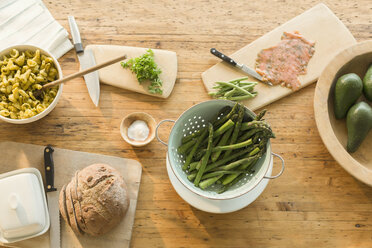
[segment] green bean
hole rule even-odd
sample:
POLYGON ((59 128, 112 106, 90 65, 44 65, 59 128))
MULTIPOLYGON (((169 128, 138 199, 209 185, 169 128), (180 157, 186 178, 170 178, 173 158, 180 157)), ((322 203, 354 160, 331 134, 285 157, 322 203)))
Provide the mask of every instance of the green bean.
POLYGON ((226 98, 226 100, 237 101, 241 101, 250 99, 256 96, 258 94, 254 92, 254 93, 248 95, 240 96, 234 96, 226 98))
POLYGON ((236 90, 246 95, 253 95, 250 92, 235 84, 228 82, 220 82, 217 84, 229 86, 232 88, 238 89, 236 90))
POLYGON ((238 82, 245 80, 249 79, 247 78, 249 77, 241 77, 243 78, 239 78, 229 81, 229 83, 233 83, 238 82))
POLYGON ((202 177, 208 161, 211 153, 212 148, 213 136, 213 125, 210 123, 208 123, 208 132, 209 130, 208 144, 206 153, 202 159, 201 166, 198 172, 194 181, 194 185, 199 187, 199 183, 202 177))

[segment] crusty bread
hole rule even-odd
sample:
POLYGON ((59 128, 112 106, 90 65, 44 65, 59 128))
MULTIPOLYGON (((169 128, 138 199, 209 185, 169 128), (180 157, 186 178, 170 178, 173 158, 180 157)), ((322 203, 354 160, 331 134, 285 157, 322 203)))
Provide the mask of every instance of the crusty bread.
POLYGON ((59 208, 62 216, 65 221, 70 225, 69 219, 68 216, 67 218, 68 214, 66 206, 66 185, 63 185, 63 186, 60 192, 59 197, 59 208))
POLYGON ((71 181, 70 184, 72 184, 71 187, 71 194, 73 205, 75 212, 76 220, 78 228, 83 232, 86 232, 86 226, 83 218, 82 218, 80 202, 78 196, 77 192, 78 182, 78 177, 79 171, 76 171, 75 175, 71 181))
POLYGON ((113 168, 104 164, 95 164, 85 168, 79 173, 78 180, 79 183, 78 192, 82 197, 81 205, 83 212, 83 218, 86 224, 87 230, 86 232, 94 236, 100 235, 106 233, 119 223, 123 217, 124 217, 129 205, 129 199, 124 181, 120 174, 113 168))
POLYGON ((62 190, 60 196, 60 210, 63 217, 76 233, 85 233, 96 236, 106 233, 118 224, 125 215, 129 205, 129 198, 124 180, 117 170, 105 164, 94 164, 76 172, 72 180, 62 190))
POLYGON ((74 180, 73 180, 67 185, 66 189, 67 193, 66 196, 67 210, 70 206, 71 210, 71 211, 67 212, 69 213, 70 225, 75 233, 78 234, 83 234, 82 230, 79 227, 77 223, 76 213, 75 212, 73 200, 72 196, 72 192, 74 187, 74 180))

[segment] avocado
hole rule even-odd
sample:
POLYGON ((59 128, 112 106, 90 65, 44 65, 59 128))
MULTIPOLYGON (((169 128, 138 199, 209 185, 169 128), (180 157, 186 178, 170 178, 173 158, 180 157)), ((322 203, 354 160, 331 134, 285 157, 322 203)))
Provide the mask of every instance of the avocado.
POLYGON ((372 64, 371 64, 365 75, 363 79, 363 91, 366 98, 370 101, 372 101, 372 64))
POLYGON ((347 147, 347 151, 351 153, 356 151, 363 141, 372 127, 372 109, 367 103, 362 101, 356 104, 351 107, 347 114, 347 126, 348 136, 347 147))
POLYGON ((342 119, 346 117, 347 113, 350 108, 357 100, 361 96, 363 88, 363 82, 357 74, 353 73, 349 73, 342 76, 338 79, 335 86, 334 95, 334 110, 336 119, 342 119))

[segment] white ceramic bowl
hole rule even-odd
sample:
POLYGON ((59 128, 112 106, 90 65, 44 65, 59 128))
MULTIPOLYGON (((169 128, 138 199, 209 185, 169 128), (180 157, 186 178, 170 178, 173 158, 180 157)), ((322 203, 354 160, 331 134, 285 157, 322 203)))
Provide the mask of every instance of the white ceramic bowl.
MULTIPOLYGON (((4 117, 0 115, 0 120, 2 120, 9 123, 16 124, 25 124, 33 122, 38 120, 44 117, 48 114, 54 109, 58 102, 61 96, 63 88, 63 84, 60 84, 59 89, 55 98, 51 104, 42 112, 32 117, 25 119, 13 119, 5 117, 4 117)), ((55 66, 58 72, 58 79, 62 78, 63 76, 61 67, 57 60, 52 54, 45 50, 41 48, 31 45, 14 45, 16 46, 12 46, 5 49, 0 52, 0 57, 1 59, 3 55, 5 55, 9 54, 12 49, 16 49, 20 51, 30 50, 34 51, 38 49, 40 50, 41 54, 43 54, 52 58, 55 66)))

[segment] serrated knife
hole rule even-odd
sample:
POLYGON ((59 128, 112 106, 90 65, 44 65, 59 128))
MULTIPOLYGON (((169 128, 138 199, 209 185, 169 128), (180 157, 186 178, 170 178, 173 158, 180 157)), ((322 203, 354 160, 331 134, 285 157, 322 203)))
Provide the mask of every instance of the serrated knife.
MULTIPOLYGON (((68 19, 71 33, 73 42, 78 59, 80 63, 81 69, 82 70, 95 66, 96 64, 94 56, 92 50, 88 49, 83 50, 83 47, 79 30, 74 17, 72 16, 68 16, 68 19)), ((88 89, 89 94, 91 99, 97 108, 99 102, 100 90, 99 75, 97 71, 95 71, 88 74, 84 75, 84 79, 88 89)))
POLYGON ((247 66, 246 65, 237 63, 236 61, 231 58, 220 52, 216 49, 215 48, 211 48, 210 51, 212 54, 221 59, 229 64, 238 68, 247 74, 257 79, 261 82, 266 84, 272 86, 272 83, 267 81, 263 80, 262 76, 259 74, 254 70, 247 66))
POLYGON ((44 163, 46 183, 46 190, 47 196, 48 208, 50 219, 50 248, 61 248, 60 235, 60 227, 59 204, 59 195, 57 190, 54 186, 54 169, 53 154, 54 150, 51 146, 47 146, 44 150, 44 163))

